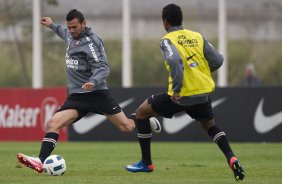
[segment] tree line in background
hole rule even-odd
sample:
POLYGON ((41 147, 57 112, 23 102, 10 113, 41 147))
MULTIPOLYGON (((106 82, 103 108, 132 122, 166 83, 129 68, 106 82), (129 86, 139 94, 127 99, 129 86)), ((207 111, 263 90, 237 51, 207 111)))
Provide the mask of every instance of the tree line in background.
MULTIPOLYGON (((32 1, 24 1, 2 0, 0 7, 0 28, 9 28, 10 33, 13 38, 13 43, 8 43, 2 42, 1 45, 2 45, 0 55, 0 62, 4 68, 0 69, 1 73, 0 86, 14 86, 13 84, 8 78, 11 78, 11 80, 19 80, 19 76, 21 81, 20 85, 15 86, 31 86, 31 72, 30 68, 31 63, 30 54, 32 50, 32 46, 27 42, 31 40, 32 36, 32 21, 25 21, 28 20, 32 20, 32 14, 31 9, 32 5, 32 1), (17 25, 22 25, 21 33, 24 40, 21 40, 18 32, 17 25), (18 66, 15 69, 10 67, 16 65, 18 66), (7 78, 7 75, 12 75, 10 76, 7 78)), ((46 6, 57 6, 58 4, 57 0, 42 0, 41 3, 42 7, 46 6)))
MULTIPOLYGON (((32 28, 31 21, 25 21, 32 19, 30 10, 31 4, 24 1, 11 1, 5 0, 1 3, 0 10, 0 27, 9 27, 13 36, 14 40, 9 42, 1 42, 0 57, 0 87, 31 87, 32 75, 32 47, 31 43, 32 28), (18 24, 24 24, 22 29, 23 41, 18 36, 16 25, 18 24)), ((282 41, 258 41, 247 39, 238 41, 228 41, 228 78, 229 86, 240 86, 240 81, 244 76, 244 68, 249 62, 255 65, 257 74, 262 82, 263 86, 282 86, 282 53, 280 48, 282 41)), ((159 50, 159 40, 148 40, 144 41, 138 40, 132 40, 133 83, 134 87, 157 86, 166 86, 168 77, 163 62, 164 62, 159 50)), ((66 85, 65 66, 64 56, 66 47, 62 41, 49 41, 55 35, 49 30, 43 29, 43 80, 44 87, 62 86, 66 85)), ((108 80, 109 86, 121 86, 121 74, 122 46, 120 41, 104 40, 107 55, 111 69, 111 73, 108 80)), ((57 0, 42 0, 42 6, 57 6, 57 0)), ((209 40, 216 48, 218 43, 214 40, 209 40)), ((216 79, 216 74, 212 76, 216 79)))
MULTIPOLYGON (((243 40, 234 42, 229 41, 228 48, 229 51, 228 56, 229 63, 228 68, 228 76, 229 86, 240 86, 240 81, 244 76, 244 68, 247 63, 253 63, 256 67, 258 77, 261 79, 263 86, 281 86, 282 82, 282 54, 279 48, 282 42, 268 43, 255 42, 246 44, 243 40)), ((156 86, 166 86, 167 82, 167 73, 164 66, 163 59, 159 50, 159 40, 141 41, 133 41, 132 47, 133 75, 133 83, 135 87, 156 86)), ((3 47, 0 51, 0 87, 31 87, 32 71, 32 58, 31 51, 32 47, 30 42, 23 42, 23 50, 26 63, 26 69, 22 68, 21 59, 22 55, 16 51, 16 43, 2 43, 3 47), (27 80, 22 74, 27 71, 27 80)), ((45 42, 43 46, 43 75, 45 87, 62 86, 66 85, 65 62, 64 58, 65 54, 65 45, 62 40, 61 42, 45 42)), ((111 73, 108 80, 109 86, 121 86, 121 64, 122 57, 121 42, 117 41, 105 41, 105 48, 111 69, 111 73)))

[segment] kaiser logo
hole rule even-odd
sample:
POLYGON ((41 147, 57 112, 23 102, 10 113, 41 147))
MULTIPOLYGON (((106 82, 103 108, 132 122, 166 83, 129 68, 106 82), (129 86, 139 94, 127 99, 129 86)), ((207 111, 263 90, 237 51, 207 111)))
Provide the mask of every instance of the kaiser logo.
POLYGON ((36 127, 37 117, 40 112, 39 108, 27 107, 23 107, 18 104, 17 104, 14 106, 10 106, 6 104, 0 104, 0 127, 5 128, 22 128, 24 127, 29 128, 36 127))
POLYGON ((47 97, 42 101, 40 110, 41 112, 41 124, 42 130, 46 131, 46 125, 49 119, 50 120, 51 118, 58 108, 58 102, 56 98, 52 97, 47 97))

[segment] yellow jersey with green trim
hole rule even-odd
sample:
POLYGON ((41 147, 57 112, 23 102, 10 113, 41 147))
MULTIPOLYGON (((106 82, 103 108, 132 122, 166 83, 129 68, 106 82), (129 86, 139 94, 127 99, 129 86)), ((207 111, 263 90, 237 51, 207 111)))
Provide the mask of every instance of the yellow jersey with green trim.
MULTIPOLYGON (((208 63, 204 56, 204 40, 201 34, 196 32, 191 31, 186 29, 181 29, 183 30, 178 30, 167 33, 162 39, 169 39, 176 48, 182 60, 183 64, 183 76, 182 87, 180 91, 180 96, 190 96, 208 93, 213 91, 215 87, 215 84, 211 76, 210 67, 209 69, 208 63)), ((168 95, 172 96, 173 92, 173 80, 169 74, 168 85, 168 95)), ((165 61, 166 68, 170 74, 170 66, 165 61)))

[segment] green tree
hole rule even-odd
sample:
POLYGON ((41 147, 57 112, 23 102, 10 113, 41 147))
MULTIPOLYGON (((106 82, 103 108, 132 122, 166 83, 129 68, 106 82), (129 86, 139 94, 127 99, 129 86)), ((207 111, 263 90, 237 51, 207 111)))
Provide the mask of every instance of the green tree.
MULTIPOLYGON (((2 56, 4 61, 8 67, 7 69, 2 69, 2 74, 7 80, 8 85, 15 86, 31 86, 31 58, 32 48, 31 44, 32 34, 32 1, 5 0, 0 2, 0 26, 2 29, 5 28, 9 31, 13 39, 11 45, 9 42, 5 43, 5 47, 11 46, 10 49, 6 49, 6 57, 2 56), (15 67, 19 65, 21 67, 15 67)), ((45 4, 49 6, 50 5, 55 6, 58 4, 57 0, 41 0, 42 6, 45 4)))

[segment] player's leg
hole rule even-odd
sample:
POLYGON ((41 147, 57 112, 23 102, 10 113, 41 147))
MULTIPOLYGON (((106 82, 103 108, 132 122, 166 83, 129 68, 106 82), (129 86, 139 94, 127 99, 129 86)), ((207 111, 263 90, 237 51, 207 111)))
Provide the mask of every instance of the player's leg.
POLYGON ((218 146, 221 150, 225 156, 229 165, 233 172, 236 180, 243 180, 245 175, 243 167, 241 166, 239 161, 234 154, 230 146, 226 136, 225 132, 221 130, 218 126, 215 125, 214 120, 215 119, 207 120, 202 119, 200 121, 203 128, 218 146))
POLYGON ((17 156, 18 161, 23 165, 30 168, 39 173, 43 172, 43 166, 42 164, 47 157, 51 154, 55 147, 59 136, 59 129, 68 125, 74 121, 78 116, 78 114, 76 110, 68 109, 69 110, 65 110, 55 113, 52 118, 48 121, 47 126, 47 132, 45 136, 42 141, 39 157, 33 157, 25 155, 21 153, 18 153, 17 156))
POLYGON ((147 101, 149 100, 147 98, 138 108, 136 112, 136 116, 137 136, 140 144, 142 155, 142 160, 140 161, 146 165, 150 165, 152 164, 151 155, 151 146, 152 132, 149 118, 153 116, 159 116, 152 108, 151 104, 147 101))
POLYGON ((168 95, 164 93, 164 94, 157 95, 153 95, 142 103, 139 107, 136 112, 136 118, 137 134, 141 150, 142 157, 140 161, 131 165, 126 166, 126 170, 130 171, 131 172, 152 172, 154 169, 154 165, 152 164, 151 153, 151 144, 152 132, 151 130, 149 117, 162 115, 160 116, 171 118, 177 109, 178 108, 173 108, 178 105, 173 103, 168 95))
POLYGON ((229 165, 233 172, 236 180, 243 180, 245 175, 244 170, 236 156, 234 154, 230 146, 226 136, 225 132, 221 130, 218 126, 216 126, 213 119, 209 120, 205 120, 204 119, 200 120, 202 126, 204 130, 206 130, 208 134, 218 146, 221 150, 225 156, 229 165))
POLYGON ((119 130, 122 132, 132 132, 135 128, 135 124, 133 119, 128 119, 125 115, 120 106, 112 95, 110 91, 108 90, 98 90, 93 92, 89 93, 88 98, 89 101, 88 106, 90 112, 96 113, 105 115, 110 122, 119 130))
POLYGON ((46 128, 47 132, 45 135, 45 136, 42 141, 39 157, 42 162, 43 163, 47 157, 51 154, 55 147, 59 137, 59 130, 62 128, 67 126, 75 121, 78 117, 78 111, 73 109, 65 109, 67 110, 60 111, 54 114, 52 118, 47 122, 46 128))
POLYGON ((214 120, 215 119, 201 119, 199 120, 201 123, 202 127, 208 134, 212 139, 218 146, 224 154, 227 160, 229 161, 234 155, 234 154, 230 146, 226 136, 225 132, 221 130, 218 126, 215 125, 214 120))
MULTIPOLYGON (((95 95, 90 94, 89 97, 91 101, 95 106, 91 106, 91 103, 89 108, 93 110, 92 111, 100 114, 104 114, 108 119, 110 121, 121 131, 124 132, 130 132, 134 130, 136 126, 135 123, 136 117, 132 113, 129 118, 127 117, 126 116, 122 110, 122 109, 116 101, 109 90, 100 90, 95 93, 95 95)), ((152 119, 151 125, 152 124, 153 131, 159 132, 161 128, 159 123, 157 119, 152 119)))
MULTIPOLYGON (((125 132, 126 133, 131 132, 135 129, 136 125, 136 114, 132 115, 128 118, 124 113, 123 111, 120 112, 116 114, 110 115, 105 114, 105 115, 109 121, 111 121, 121 132, 125 132)), ((155 133, 159 133, 161 130, 161 126, 159 122, 155 117, 151 117, 150 119, 149 117, 151 131, 152 130, 155 133)))
POLYGON ((240 164, 238 160, 235 156, 230 146, 226 136, 225 132, 223 131, 217 126, 215 124, 213 116, 213 111, 210 100, 208 103, 202 104, 201 104, 194 106, 188 110, 188 114, 199 121, 200 121, 202 127, 208 134, 212 139, 218 146, 225 156, 231 168, 234 173, 236 181, 237 180, 243 180, 244 176, 244 171, 240 164), (233 167, 237 167, 234 170, 233 167))
POLYGON ((154 165, 152 164, 151 155, 151 144, 152 132, 149 118, 152 116, 156 116, 156 115, 152 109, 150 103, 149 105, 148 100, 145 100, 139 107, 136 112, 136 117, 137 135, 141 149, 142 157, 141 161, 138 162, 131 165, 126 166, 126 170, 130 171, 131 172, 152 172, 154 169, 154 165))
POLYGON ((133 119, 130 119, 126 117, 123 111, 120 112, 112 115, 105 114, 107 115, 104 116, 106 116, 108 120, 112 122, 117 128, 119 130, 122 132, 132 132, 135 128, 135 123, 133 119))

